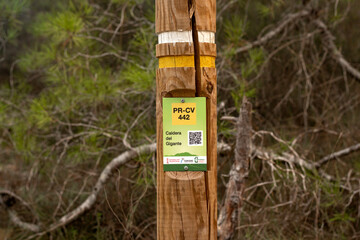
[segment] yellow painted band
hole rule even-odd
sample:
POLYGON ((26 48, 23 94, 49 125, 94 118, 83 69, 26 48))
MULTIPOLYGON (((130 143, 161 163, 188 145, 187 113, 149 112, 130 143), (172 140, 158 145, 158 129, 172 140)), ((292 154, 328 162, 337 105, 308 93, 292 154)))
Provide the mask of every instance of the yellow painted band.
MULTIPOLYGON (((159 60, 159 68, 163 68, 186 67, 195 67, 194 60, 194 56, 167 56, 165 57, 160 57, 159 60)), ((215 68, 215 57, 211 56, 200 56, 200 67, 204 67, 215 68)))
POLYGON ((200 67, 216 68, 215 67, 215 57, 213 56, 200 56, 200 67))
POLYGON ((164 57, 160 57, 159 60, 159 68, 165 68, 184 67, 194 67, 194 56, 168 56, 164 57))

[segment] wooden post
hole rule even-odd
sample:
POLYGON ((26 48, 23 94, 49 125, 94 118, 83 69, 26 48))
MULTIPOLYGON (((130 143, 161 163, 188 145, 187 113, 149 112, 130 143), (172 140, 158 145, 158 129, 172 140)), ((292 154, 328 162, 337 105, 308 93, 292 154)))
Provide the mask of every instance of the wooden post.
POLYGON ((217 96, 215 63, 216 51, 215 39, 216 23, 216 0, 156 0, 156 30, 159 40, 156 50, 156 55, 159 60, 159 67, 156 78, 157 88, 157 225, 157 240, 184 239, 188 240, 205 239, 217 240, 217 121, 217 96), (207 119, 207 172, 163 172, 163 139, 162 126, 163 116, 162 97, 206 97, 207 119))

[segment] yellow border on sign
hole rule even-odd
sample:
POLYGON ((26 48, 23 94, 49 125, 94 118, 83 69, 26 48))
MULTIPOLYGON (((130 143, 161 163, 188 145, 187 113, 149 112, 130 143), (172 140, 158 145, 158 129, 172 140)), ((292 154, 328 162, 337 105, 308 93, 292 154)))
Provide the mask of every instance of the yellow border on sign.
MULTIPOLYGON (((194 56, 167 56, 165 57, 160 57, 159 60, 159 68, 168 68, 187 67, 195 67, 194 60, 194 56)), ((200 56, 200 67, 204 67, 215 68, 215 57, 211 56, 200 56)))

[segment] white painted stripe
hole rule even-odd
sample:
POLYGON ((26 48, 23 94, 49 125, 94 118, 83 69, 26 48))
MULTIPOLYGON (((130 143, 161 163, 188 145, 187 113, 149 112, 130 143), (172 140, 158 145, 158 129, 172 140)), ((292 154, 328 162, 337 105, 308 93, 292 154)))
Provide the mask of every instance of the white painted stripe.
MULTIPOLYGON (((159 34, 158 35, 158 42, 159 44, 166 43, 172 43, 187 42, 191 43, 193 42, 192 31, 174 31, 170 32, 163 32, 159 34)), ((210 43, 215 43, 215 34, 214 32, 202 31, 198 31, 198 34, 199 42, 210 43)))
POLYGON ((193 42, 192 33, 192 31, 185 31, 181 32, 177 31, 172 31, 174 32, 164 32, 159 34, 158 37, 158 43, 160 44, 165 43, 169 43, 186 42, 193 42))
POLYGON ((198 31, 198 38, 199 42, 208 43, 215 43, 215 34, 214 32, 202 31, 198 31))

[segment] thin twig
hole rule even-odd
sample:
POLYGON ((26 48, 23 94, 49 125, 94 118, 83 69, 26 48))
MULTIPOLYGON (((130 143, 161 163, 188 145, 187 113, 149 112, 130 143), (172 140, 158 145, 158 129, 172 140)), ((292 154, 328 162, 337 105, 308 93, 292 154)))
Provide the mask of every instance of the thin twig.
POLYGON ((246 45, 240 48, 235 51, 235 54, 246 52, 255 47, 262 45, 266 43, 281 32, 282 31, 290 24, 291 24, 296 20, 310 15, 312 13, 308 10, 302 10, 302 11, 285 16, 285 18, 281 20, 277 27, 266 34, 262 37, 257 40, 246 45))
POLYGON ((329 155, 324 157, 320 160, 315 163, 315 165, 317 168, 321 167, 321 166, 329 161, 345 156, 353 152, 358 151, 360 150, 360 143, 359 143, 357 144, 356 144, 347 148, 341 150, 333 153, 329 155))
POLYGON ((360 71, 358 70, 349 63, 344 57, 340 51, 336 46, 335 41, 334 43, 335 38, 334 36, 329 30, 327 26, 324 22, 319 19, 316 19, 312 22, 314 22, 316 26, 322 30, 323 32, 324 41, 326 42, 326 46, 328 49, 332 51, 334 59, 348 72, 353 76, 354 76, 357 81, 360 82, 360 71))

